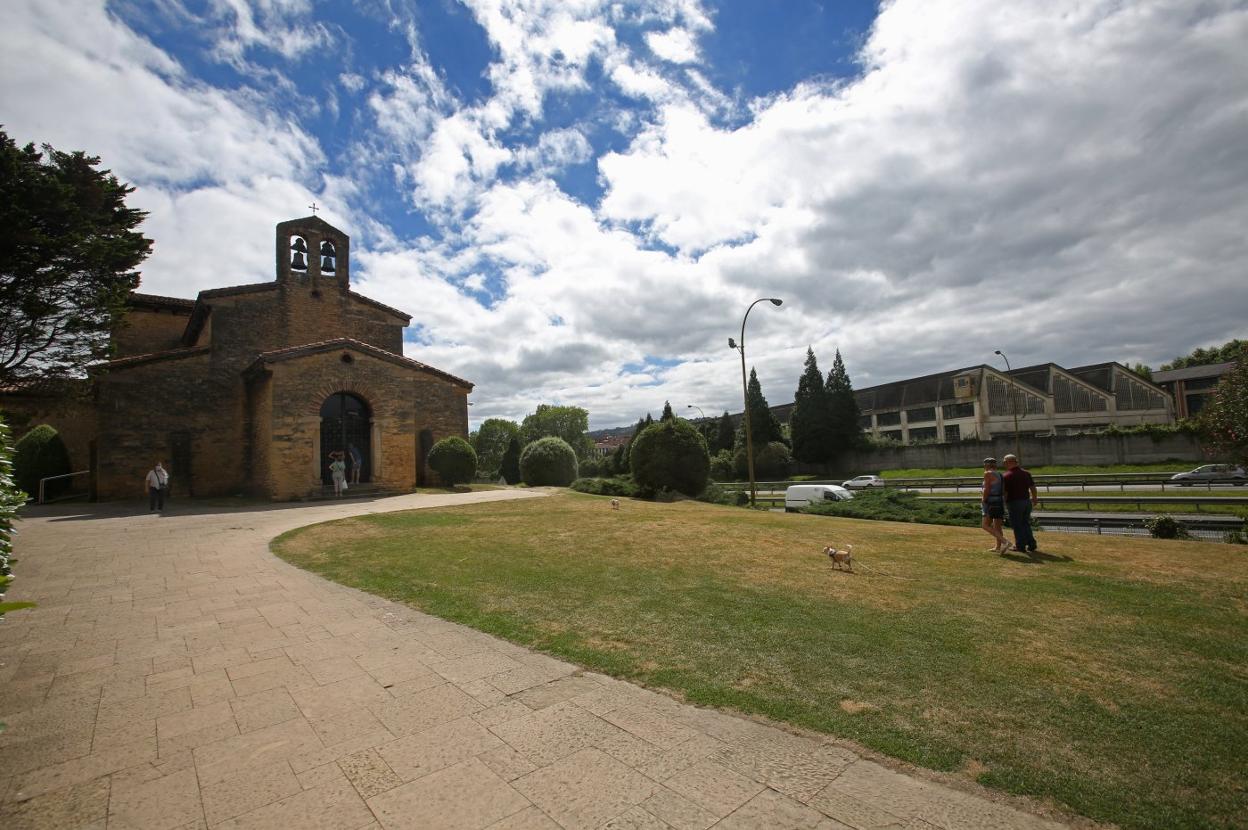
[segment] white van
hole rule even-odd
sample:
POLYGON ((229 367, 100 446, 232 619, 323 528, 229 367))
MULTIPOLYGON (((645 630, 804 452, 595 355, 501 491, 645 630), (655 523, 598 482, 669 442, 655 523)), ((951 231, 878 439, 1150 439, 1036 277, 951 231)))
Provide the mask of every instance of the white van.
POLYGON ((795 512, 800 508, 821 501, 849 500, 853 498, 853 493, 842 486, 834 485, 794 485, 787 488, 785 495, 785 512, 795 512))

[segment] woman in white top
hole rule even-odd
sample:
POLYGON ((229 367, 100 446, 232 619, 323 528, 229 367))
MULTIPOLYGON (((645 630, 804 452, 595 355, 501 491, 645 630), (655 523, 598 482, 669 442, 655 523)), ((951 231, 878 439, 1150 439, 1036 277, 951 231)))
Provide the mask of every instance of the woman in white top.
POLYGON ((335 495, 340 497, 347 488, 345 479, 346 471, 346 466, 341 452, 335 452, 331 454, 332 461, 329 466, 335 490, 335 495))

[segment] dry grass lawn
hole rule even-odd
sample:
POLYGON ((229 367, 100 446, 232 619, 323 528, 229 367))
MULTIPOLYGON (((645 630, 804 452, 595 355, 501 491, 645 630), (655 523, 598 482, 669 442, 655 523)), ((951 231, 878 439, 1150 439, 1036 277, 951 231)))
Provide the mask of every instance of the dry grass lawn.
POLYGON ((622 677, 673 691, 696 703, 735 708, 852 739, 896 757, 938 769, 968 771, 984 784, 1061 803, 1081 814, 1131 827, 1242 827, 1248 807, 1248 549, 1226 545, 1054 534, 1039 535, 1044 556, 1002 558, 985 551, 990 539, 978 530, 759 512, 694 503, 661 504, 625 500, 620 511, 609 510, 607 499, 570 493, 549 498, 362 517, 301 529, 276 540, 281 557, 333 579, 622 677), (819 550, 828 542, 853 543, 860 564, 855 574, 834 572, 819 550))

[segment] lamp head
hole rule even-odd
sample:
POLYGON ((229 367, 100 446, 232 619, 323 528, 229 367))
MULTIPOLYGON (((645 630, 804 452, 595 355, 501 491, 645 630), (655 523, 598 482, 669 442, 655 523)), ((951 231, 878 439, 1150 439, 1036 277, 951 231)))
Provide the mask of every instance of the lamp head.
POLYGON ((729 336, 728 341, 730 348, 734 349, 738 348, 734 338, 730 337, 729 336))
POLYGON ((769 300, 773 305, 778 306, 782 305, 782 300, 778 298, 769 298, 769 300))
POLYGON ((999 350, 994 350, 994 354, 998 355, 999 356, 1003 356, 1001 350, 997 349, 999 350))

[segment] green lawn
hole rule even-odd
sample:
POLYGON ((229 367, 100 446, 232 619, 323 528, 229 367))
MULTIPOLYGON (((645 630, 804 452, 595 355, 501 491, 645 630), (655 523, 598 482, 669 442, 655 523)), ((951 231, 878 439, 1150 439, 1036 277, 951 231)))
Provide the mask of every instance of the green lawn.
POLYGON ((617 676, 673 691, 696 703, 730 707, 848 738, 893 756, 940 770, 972 770, 988 786, 1056 801, 1082 814, 1134 828, 1239 827, 1248 811, 1248 558, 1235 546, 1044 533, 1044 558, 1001 558, 985 552, 989 538, 978 530, 759 512, 687 502, 664 504, 625 500, 621 511, 609 510, 606 499, 566 493, 548 498, 360 517, 294 531, 276 540, 275 551, 286 560, 331 578, 617 676), (853 543, 861 566, 855 575, 832 571, 819 549, 830 541, 853 543))

